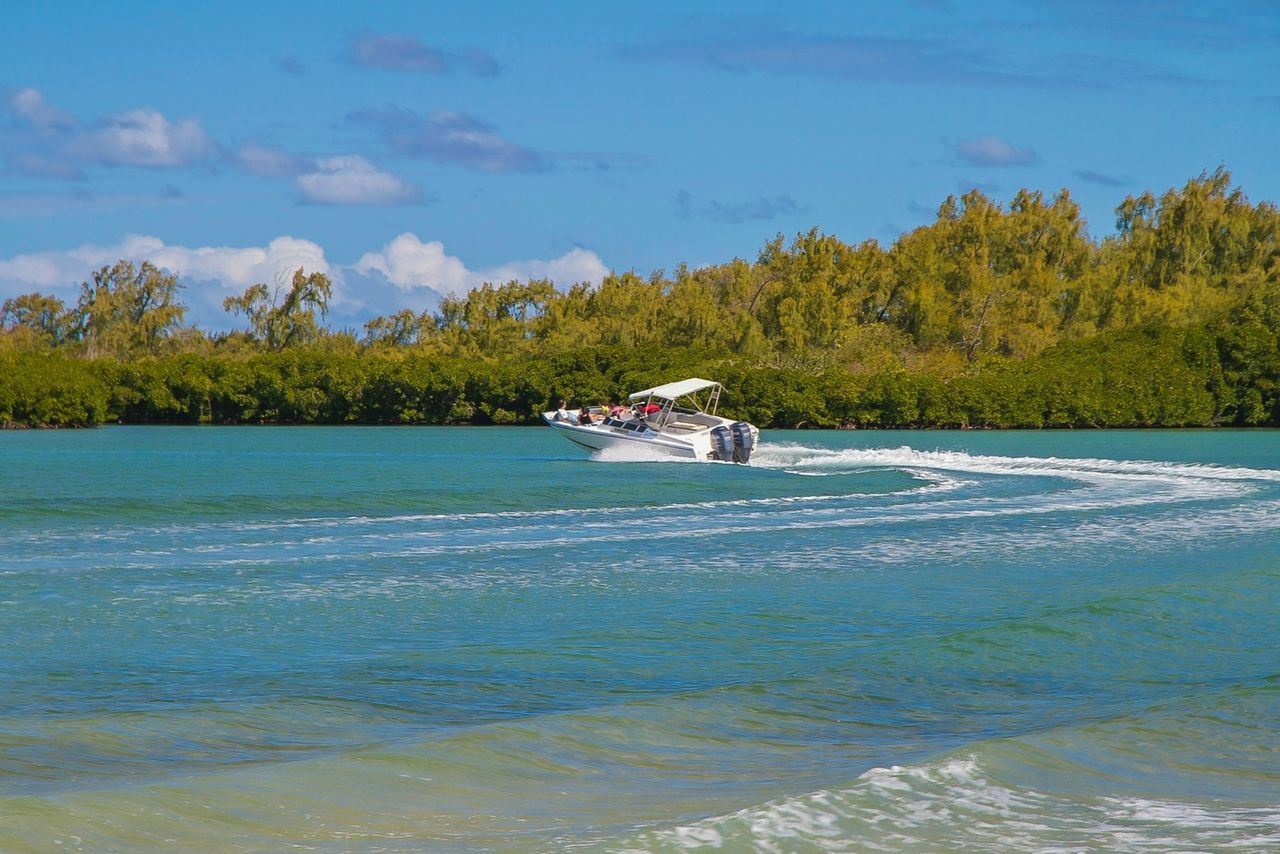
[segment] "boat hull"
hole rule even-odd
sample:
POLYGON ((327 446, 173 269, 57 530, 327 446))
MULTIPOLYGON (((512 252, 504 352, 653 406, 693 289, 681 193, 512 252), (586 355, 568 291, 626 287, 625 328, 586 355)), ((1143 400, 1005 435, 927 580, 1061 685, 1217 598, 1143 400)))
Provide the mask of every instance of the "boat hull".
POLYGON ((675 437, 654 431, 644 434, 625 432, 602 426, 581 426, 565 421, 557 421, 545 413, 543 417, 546 423, 571 442, 592 451, 621 447, 650 449, 656 452, 687 459, 706 460, 711 456, 710 438, 708 434, 697 434, 686 437, 675 437))

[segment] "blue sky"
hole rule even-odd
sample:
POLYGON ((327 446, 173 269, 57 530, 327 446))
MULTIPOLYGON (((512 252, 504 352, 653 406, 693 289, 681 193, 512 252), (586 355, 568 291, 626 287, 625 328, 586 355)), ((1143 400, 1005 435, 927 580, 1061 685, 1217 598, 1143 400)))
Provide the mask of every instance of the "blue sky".
POLYGON ((1020 188, 1071 189, 1097 237, 1112 231, 1114 206, 1128 193, 1166 189, 1222 164, 1254 201, 1280 199, 1280 4, 1273 2, 1050 2, 754 3, 424 3, 316 4, 276 3, 17 3, 6 6, 6 50, 0 54, 0 298, 37 289, 71 299, 91 269, 118 257, 150 258, 183 274, 195 321, 221 326, 220 299, 297 265, 327 270, 339 285, 332 315, 341 326, 402 306, 420 308, 487 279, 550 275, 562 286, 617 270, 651 270, 753 257, 768 238, 817 227, 850 242, 882 241, 931 220, 944 197, 976 187, 1003 201, 1020 188))

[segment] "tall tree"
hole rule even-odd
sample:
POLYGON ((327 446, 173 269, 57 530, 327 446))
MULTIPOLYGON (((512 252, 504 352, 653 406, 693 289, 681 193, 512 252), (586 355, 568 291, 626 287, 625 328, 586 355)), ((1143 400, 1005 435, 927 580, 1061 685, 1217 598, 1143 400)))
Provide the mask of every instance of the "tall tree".
POLYGON ((425 311, 420 315, 407 308, 393 314, 375 317, 364 324, 365 335, 363 339, 364 344, 377 347, 405 347, 418 343, 424 339, 435 324, 431 314, 425 311))
POLYGON ((313 342, 322 336, 316 313, 325 318, 332 287, 330 279, 322 272, 305 273, 301 266, 294 273, 287 292, 280 281, 273 290, 263 283, 251 285, 240 297, 229 297, 224 300, 223 309, 234 314, 243 314, 249 320, 251 336, 271 351, 313 342))
POLYGON ((183 286, 176 275, 161 270, 147 260, 138 268, 130 261, 122 260, 111 266, 105 266, 94 272, 90 281, 83 282, 76 310, 79 337, 84 341, 86 355, 91 358, 106 356, 124 358, 159 353, 166 339, 180 328, 187 308, 179 301, 179 292, 183 286))
POLYGON ((75 339, 76 317, 74 312, 69 311, 60 299, 39 293, 30 293, 7 299, 0 307, 0 328, 12 334, 24 337, 39 348, 58 347, 75 339))

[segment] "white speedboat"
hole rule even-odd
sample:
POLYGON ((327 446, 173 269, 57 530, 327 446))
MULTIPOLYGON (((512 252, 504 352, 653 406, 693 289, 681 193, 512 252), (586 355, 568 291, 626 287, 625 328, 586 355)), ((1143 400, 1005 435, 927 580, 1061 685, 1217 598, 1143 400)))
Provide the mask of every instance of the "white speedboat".
POLYGON ((723 387, 719 383, 697 378, 692 378, 632 393, 629 397, 629 405, 607 412, 598 407, 588 407, 591 423, 579 423, 578 415, 561 410, 543 412, 542 417, 546 423, 570 441, 592 450, 621 446, 650 448, 663 453, 702 461, 713 460, 747 463, 758 440, 759 431, 753 425, 715 415, 723 387))

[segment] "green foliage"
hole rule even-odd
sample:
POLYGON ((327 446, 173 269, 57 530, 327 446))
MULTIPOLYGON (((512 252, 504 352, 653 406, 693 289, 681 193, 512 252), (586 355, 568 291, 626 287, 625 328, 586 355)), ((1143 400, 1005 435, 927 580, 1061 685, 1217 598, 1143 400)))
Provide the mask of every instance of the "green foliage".
POLYGON ((247 320, 248 329, 211 338, 184 326, 176 276, 124 261, 96 272, 71 310, 55 298, 31 293, 0 304, 0 420, 19 423, 175 422, 180 423, 531 423, 559 397, 578 404, 618 401, 631 391, 682 376, 712 376, 728 387, 722 411, 767 427, 1052 427, 1280 424, 1280 214, 1273 204, 1251 204, 1221 167, 1162 194, 1131 195, 1117 207, 1117 234, 1092 242, 1070 194, 1022 190, 1005 206, 975 190, 943 201, 935 220, 884 247, 872 240, 853 246, 816 230, 768 241, 755 258, 670 273, 613 273, 595 287, 580 283, 559 291, 546 280, 487 283, 419 315, 406 309, 367 322, 362 339, 322 327, 332 289, 327 275, 297 269, 286 285, 255 284, 223 307, 247 320))
POLYGON ((224 310, 237 314, 243 314, 250 322, 250 337, 270 350, 281 350, 287 347, 312 344, 321 338, 321 330, 315 313, 326 316, 332 286, 328 276, 319 272, 305 273, 302 267, 294 272, 289 288, 285 291, 279 282, 272 291, 263 283, 251 285, 240 297, 228 297, 223 301, 224 310))
POLYGON ((38 293, 31 293, 12 298, 0 305, 0 326, 6 333, 12 344, 12 349, 35 350, 47 349, 64 345, 74 340, 77 330, 77 318, 74 312, 68 310, 60 299, 38 293))
POLYGON ((82 283, 76 310, 76 334, 82 344, 84 354, 90 358, 107 357, 125 359, 162 353, 166 340, 180 328, 186 309, 178 300, 182 286, 175 274, 163 272, 147 261, 136 269, 132 262, 121 260, 111 267, 105 266, 95 272, 90 281, 82 283))
POLYGON ((1215 327, 1218 352, 1221 361, 1224 417, 1227 423, 1243 426, 1270 425, 1280 424, 1280 281, 1273 281, 1251 291, 1243 304, 1239 306, 1221 323, 1215 327))
POLYGON ((404 309, 391 315, 377 317, 364 324, 365 335, 364 344, 375 347, 398 348, 413 345, 423 339, 434 322, 429 314, 416 315, 410 309, 404 309))
POLYGON ((108 414, 109 387, 92 363, 58 354, 0 353, 0 426, 82 427, 101 424, 108 414))

